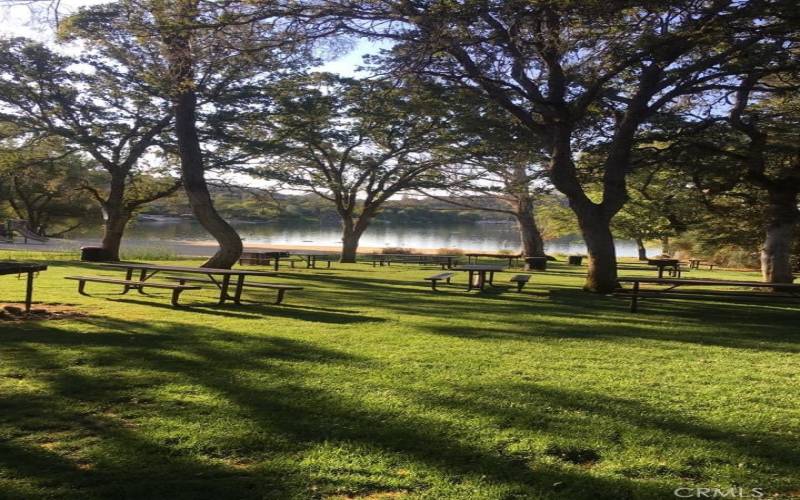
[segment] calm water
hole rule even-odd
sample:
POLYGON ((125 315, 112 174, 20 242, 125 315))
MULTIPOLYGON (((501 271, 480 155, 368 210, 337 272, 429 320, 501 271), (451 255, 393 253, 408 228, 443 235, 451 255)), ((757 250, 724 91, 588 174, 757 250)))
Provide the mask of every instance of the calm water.
MULTIPOLYGON (((375 247, 405 247, 430 249, 447 248, 457 248, 487 251, 508 250, 518 250, 520 246, 516 227, 510 224, 488 224, 431 226, 406 226, 390 224, 376 224, 367 229, 361 240, 361 245, 375 247)), ((294 226, 258 223, 233 223, 246 243, 264 243, 280 245, 315 245, 336 246, 341 243, 340 229, 335 226, 300 225, 294 226)), ((194 221, 149 222, 137 221, 130 226, 124 242, 129 246, 167 244, 176 241, 197 241, 210 239, 204 229, 194 221)), ((585 246, 579 237, 561 239, 547 242, 546 249, 549 253, 585 253, 585 246)), ((617 241, 618 256, 636 256, 635 243, 628 241, 617 241)), ((76 236, 82 240, 99 237, 98 228, 76 236)))

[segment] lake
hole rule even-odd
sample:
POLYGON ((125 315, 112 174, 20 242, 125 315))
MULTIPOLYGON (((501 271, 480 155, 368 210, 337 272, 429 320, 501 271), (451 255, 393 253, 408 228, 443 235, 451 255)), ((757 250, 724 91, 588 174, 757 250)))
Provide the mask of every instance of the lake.
MULTIPOLYGON (((392 224, 373 224, 364 234, 360 243, 366 247, 402 247, 432 249, 447 248, 458 248, 491 252, 501 250, 518 250, 520 246, 516 227, 512 224, 487 224, 407 226, 392 224)), ((259 243, 292 246, 338 246, 342 241, 339 227, 332 225, 285 225, 270 223, 233 222, 234 226, 242 237, 246 245, 259 243)), ((206 241, 210 239, 202 226, 192 220, 168 220, 163 222, 139 221, 132 223, 126 234, 124 245, 128 247, 166 245, 180 241, 206 241)), ((582 239, 576 236, 546 242, 547 253, 576 254, 585 253, 586 249, 582 239)), ((635 242, 622 240, 617 242, 617 256, 636 256, 635 242)), ((95 228, 73 235, 83 241, 100 237, 100 228, 95 228)))

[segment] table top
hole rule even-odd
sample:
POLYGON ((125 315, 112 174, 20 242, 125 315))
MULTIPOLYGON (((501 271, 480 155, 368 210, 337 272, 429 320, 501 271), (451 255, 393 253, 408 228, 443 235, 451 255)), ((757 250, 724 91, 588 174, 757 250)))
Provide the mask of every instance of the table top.
POLYGON ((136 263, 104 263, 106 264, 99 264, 103 267, 160 271, 178 272, 187 273, 223 275, 232 275, 236 276, 240 275, 255 276, 274 276, 278 273, 272 272, 257 271, 241 269, 229 269, 207 268, 187 266, 167 266, 150 264, 136 263))
POLYGON ((47 265, 38 263, 31 263, 11 261, 0 262, 0 275, 17 274, 22 273, 43 271, 47 269, 47 265))
POLYGON ((506 258, 521 258, 523 254, 519 253, 515 254, 491 253, 466 253, 463 255, 470 257, 483 257, 506 258))
POLYGON ((712 280, 706 279, 659 278, 643 277, 619 277, 617 281, 624 282, 635 282, 657 284, 680 285, 720 286, 764 287, 788 289, 796 289, 800 290, 800 284, 786 283, 769 283, 757 281, 712 280))
POLYGON ((648 259, 647 263, 651 265, 674 265, 679 263, 679 259, 669 259, 663 258, 665 259, 648 259))
POLYGON ((465 271, 485 271, 496 272, 505 271, 506 267, 498 265, 469 264, 465 264, 454 268, 454 270, 465 271))

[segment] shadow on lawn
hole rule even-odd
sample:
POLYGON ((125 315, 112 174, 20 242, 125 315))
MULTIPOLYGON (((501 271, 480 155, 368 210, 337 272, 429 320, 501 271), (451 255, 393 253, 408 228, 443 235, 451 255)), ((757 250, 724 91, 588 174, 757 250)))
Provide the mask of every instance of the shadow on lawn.
MULTIPOLYGON (((565 498, 660 498, 665 488, 643 480, 597 477, 581 468, 541 464, 532 469, 529 460, 479 443, 465 434, 456 413, 443 420, 440 413, 408 412, 390 404, 385 407, 365 406, 360 398, 317 386, 309 372, 338 364, 353 369, 370 366, 374 362, 348 354, 282 338, 236 336, 213 328, 164 323, 148 325, 115 320, 93 322, 104 331, 85 335, 53 327, 0 333, 4 345, 14 350, 14 364, 45 387, 31 396, 3 395, 0 418, 6 439, 0 445, 0 462, 7 478, 14 478, 23 497, 35 492, 60 496, 152 498, 308 498, 390 492, 398 489, 426 491, 428 474, 436 473, 453 481, 489 482, 503 488, 506 496, 531 497, 554 495, 565 498), (422 467, 422 477, 405 483, 394 475, 388 479, 339 457, 307 458, 326 446, 392 456, 391 462, 411 460, 415 467, 422 467), (222 399, 217 405, 180 397, 194 388, 222 399), (175 400, 157 391, 176 386, 175 400), (193 434, 199 425, 204 429, 200 435, 193 434)), ((489 413, 489 409, 470 403, 470 411, 489 413)), ((435 405, 450 411, 440 400, 435 405)), ((558 400, 558 394, 542 396, 558 400)))

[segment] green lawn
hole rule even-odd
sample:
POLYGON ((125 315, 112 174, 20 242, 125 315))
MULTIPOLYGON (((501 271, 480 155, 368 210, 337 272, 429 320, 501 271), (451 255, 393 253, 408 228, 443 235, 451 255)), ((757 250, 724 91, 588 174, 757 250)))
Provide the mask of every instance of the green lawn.
MULTIPOLYGON (((89 315, 81 319, 0 324, 0 498, 495 498, 554 498, 577 499, 672 498, 675 487, 762 488, 779 499, 800 494, 800 335, 798 306, 756 303, 644 300, 640 314, 629 314, 627 300, 582 293, 581 269, 553 263, 547 273, 536 273, 522 295, 508 289, 468 294, 459 286, 434 294, 420 279, 439 270, 409 264, 376 269, 367 264, 335 265, 333 270, 288 270, 280 280, 305 286, 304 291, 287 295, 287 305, 214 306, 212 291, 184 293, 187 309, 172 309, 165 293, 114 295, 115 287, 89 283, 93 297, 82 297, 64 275, 91 272, 67 260, 56 262, 37 279, 35 300, 73 305, 89 315)), ((23 280, 1 276, 0 302, 22 298, 23 280)), ((756 275, 715 271, 692 271, 687 277, 746 278, 756 275)), ((0 258, 47 258, 42 254, 1 253, 0 258)), ((272 298, 268 291, 247 296, 272 298)))

